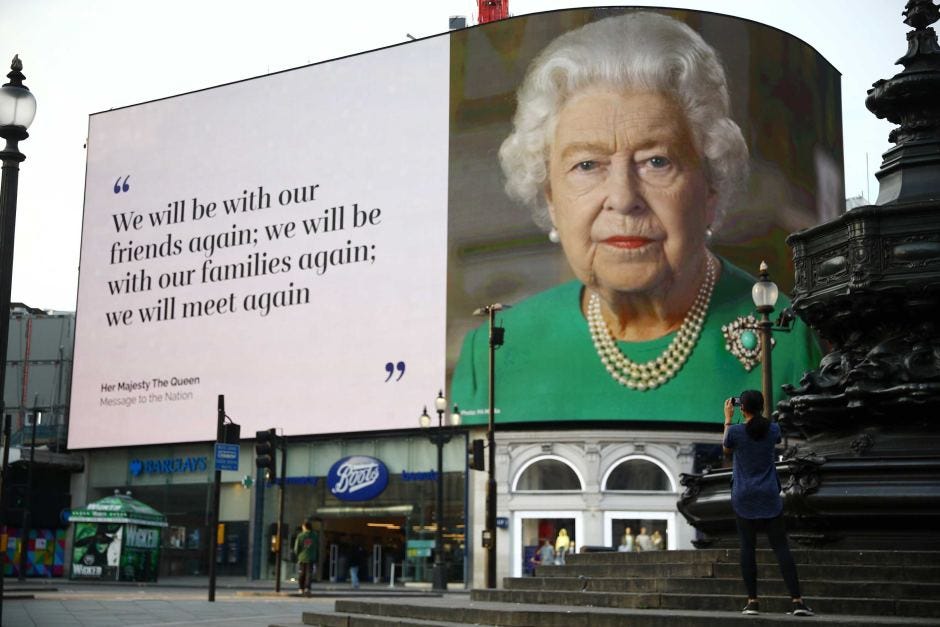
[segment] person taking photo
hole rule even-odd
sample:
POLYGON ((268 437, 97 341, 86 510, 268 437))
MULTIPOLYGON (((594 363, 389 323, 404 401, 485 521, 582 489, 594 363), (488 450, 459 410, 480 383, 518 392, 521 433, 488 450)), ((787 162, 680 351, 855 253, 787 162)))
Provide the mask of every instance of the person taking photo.
POLYGON ((724 404, 724 424, 723 447, 726 455, 733 455, 731 505, 735 513, 740 543, 740 560, 742 573, 748 596, 747 604, 742 613, 750 615, 759 614, 757 587, 756 536, 758 531, 764 531, 775 554, 784 581, 792 599, 792 608, 789 613, 795 616, 813 616, 814 612, 803 602, 795 562, 790 552, 783 516, 783 504, 775 464, 775 445, 781 441, 780 426, 761 414, 764 403, 763 395, 757 390, 746 390, 737 398, 728 398, 724 404), (744 424, 732 425, 735 405, 739 405, 744 418, 744 424))

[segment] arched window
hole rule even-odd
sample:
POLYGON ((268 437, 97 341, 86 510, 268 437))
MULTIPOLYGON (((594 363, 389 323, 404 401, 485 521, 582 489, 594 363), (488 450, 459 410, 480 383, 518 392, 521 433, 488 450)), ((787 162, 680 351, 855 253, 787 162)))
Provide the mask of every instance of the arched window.
POLYGON ((607 475, 603 490, 612 491, 658 491, 673 492, 675 488, 668 474, 657 464, 647 459, 634 457, 626 459, 614 467, 607 475))
POLYGON ((517 477, 514 490, 519 491, 557 491, 562 490, 579 491, 583 489, 582 482, 575 470, 565 461, 559 458, 545 457, 535 460, 524 467, 517 477))

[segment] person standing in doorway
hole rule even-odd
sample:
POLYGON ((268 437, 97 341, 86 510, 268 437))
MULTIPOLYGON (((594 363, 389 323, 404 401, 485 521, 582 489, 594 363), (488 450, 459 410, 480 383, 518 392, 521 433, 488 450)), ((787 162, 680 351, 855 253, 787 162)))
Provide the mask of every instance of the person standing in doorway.
POLYGON ((780 426, 761 414, 765 400, 760 391, 746 389, 738 399, 728 398, 724 405, 724 428, 723 447, 726 455, 733 455, 731 506, 735 511, 740 543, 740 557, 742 573, 748 596, 747 604, 742 613, 752 615, 760 613, 757 591, 756 531, 764 531, 776 556, 782 576, 792 599, 792 608, 789 613, 795 616, 813 616, 814 612, 804 603, 801 595, 795 562, 790 552, 783 516, 783 504, 775 463, 775 445, 781 441, 780 426), (732 425, 735 404, 740 405, 745 424, 732 425))
POLYGON ((651 537, 650 537, 645 526, 641 526, 639 534, 635 538, 636 551, 650 551, 654 549, 651 537))
POLYGON ((554 565, 555 553, 554 549, 549 539, 550 538, 543 538, 542 542, 544 542, 538 551, 538 563, 545 566, 550 565, 554 565))
POLYGON ((299 588, 301 594, 309 595, 312 583, 312 579, 316 572, 316 565, 318 561, 319 535, 312 528, 310 520, 305 520, 301 532, 295 540, 293 548, 294 552, 297 557, 299 588))
POLYGON ((618 547, 618 552, 633 552, 635 549, 635 542, 631 527, 626 527, 622 536, 620 544, 618 547))
POLYGON ((659 530, 654 530, 652 536, 651 534, 651 539, 653 550, 662 550, 665 548, 664 543, 664 539, 659 530))
POLYGON ((349 564, 349 571, 352 588, 358 589, 360 586, 359 572, 365 561, 365 551, 361 544, 362 539, 355 539, 350 547, 349 564))
POLYGON ((565 555, 569 552, 570 540, 566 529, 562 528, 557 535, 555 546, 555 565, 565 565, 565 555))

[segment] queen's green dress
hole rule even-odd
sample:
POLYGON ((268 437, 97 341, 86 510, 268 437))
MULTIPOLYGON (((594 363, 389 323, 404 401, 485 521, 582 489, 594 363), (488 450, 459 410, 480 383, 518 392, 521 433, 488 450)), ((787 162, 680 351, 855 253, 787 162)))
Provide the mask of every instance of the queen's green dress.
MULTIPOLYGON (((641 391, 629 389, 611 378, 597 354, 580 304, 582 284, 573 280, 529 298, 497 314, 497 324, 505 328, 504 345, 496 350, 496 423, 539 423, 549 421, 647 421, 654 422, 717 423, 723 419, 722 408, 725 399, 747 389, 761 389, 761 367, 759 363, 749 371, 738 357, 732 354, 722 328, 755 312, 750 291, 756 279, 721 258, 722 267, 697 345, 676 376, 656 389, 641 391)), ((464 424, 485 424, 488 417, 488 328, 483 324, 466 335, 452 382, 452 398, 459 405, 464 424)), ((773 367, 774 403, 782 398, 780 386, 785 383, 798 383, 803 373, 818 366, 821 349, 810 329, 797 319, 790 333, 774 332, 773 367)), ((632 361, 642 363, 656 358, 666 349, 674 333, 654 340, 642 342, 618 342, 619 347, 632 361)), ((790 304, 782 295, 776 306, 778 312, 790 304)))

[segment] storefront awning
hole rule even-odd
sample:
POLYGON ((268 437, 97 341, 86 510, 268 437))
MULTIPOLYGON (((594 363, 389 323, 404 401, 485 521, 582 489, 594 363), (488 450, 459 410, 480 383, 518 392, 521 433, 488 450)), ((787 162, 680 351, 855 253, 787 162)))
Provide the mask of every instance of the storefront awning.
POLYGON ((166 517, 151 507, 133 498, 129 495, 115 494, 89 504, 85 508, 73 510, 69 518, 69 522, 129 523, 148 526, 167 527, 166 517))

